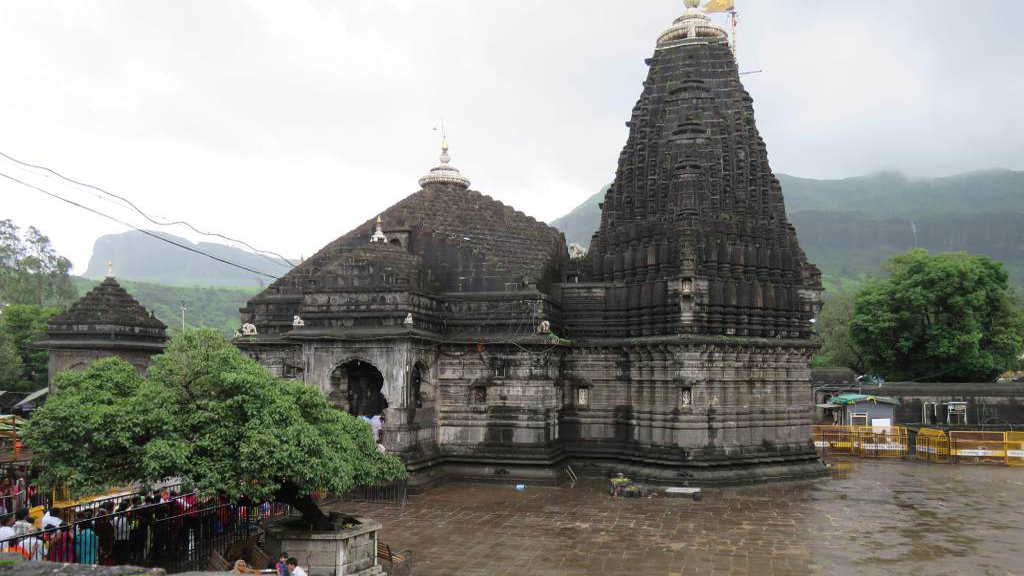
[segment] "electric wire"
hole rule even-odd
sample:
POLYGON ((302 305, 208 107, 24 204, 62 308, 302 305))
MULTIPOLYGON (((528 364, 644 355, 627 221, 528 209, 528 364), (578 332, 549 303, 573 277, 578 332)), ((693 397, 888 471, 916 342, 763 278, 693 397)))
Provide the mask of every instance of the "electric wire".
POLYGON ((151 232, 139 228, 92 208, 68 199, 37 186, 23 181, 4 173, 0 171, 0 176, 21 185, 37 191, 56 199, 105 218, 159 240, 183 249, 242 270, 270 278, 276 280, 278 277, 226 260, 194 248, 173 241, 151 232))
POLYGON ((91 189, 124 202, 127 206, 137 212, 150 222, 159 226, 174 226, 179 225, 184 226, 201 235, 216 237, 245 246, 260 256, 280 266, 287 268, 293 268, 297 265, 282 255, 272 251, 260 250, 241 240, 235 239, 218 233, 202 231, 186 221, 160 222, 154 219, 127 198, 103 189, 97 186, 82 182, 66 176, 48 167, 34 164, 15 158, 0 150, 0 156, 19 165, 47 172, 61 179, 81 187, 91 189), (265 254, 273 255, 281 261, 269 258, 265 254))

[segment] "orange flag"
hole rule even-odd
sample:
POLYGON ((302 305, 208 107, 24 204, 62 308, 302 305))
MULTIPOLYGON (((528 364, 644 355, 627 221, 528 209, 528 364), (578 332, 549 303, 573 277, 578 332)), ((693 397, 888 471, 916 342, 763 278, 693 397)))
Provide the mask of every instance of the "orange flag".
POLYGON ((710 0, 703 6, 703 11, 706 13, 710 13, 729 12, 734 10, 734 0, 710 0))

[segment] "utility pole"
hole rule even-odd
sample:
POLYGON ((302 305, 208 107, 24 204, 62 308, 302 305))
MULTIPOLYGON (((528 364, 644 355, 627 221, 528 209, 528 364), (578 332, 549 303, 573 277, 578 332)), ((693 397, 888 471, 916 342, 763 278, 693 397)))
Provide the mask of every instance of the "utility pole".
POLYGON ((183 334, 186 328, 186 318, 185 316, 187 308, 186 308, 184 299, 183 301, 182 299, 180 308, 181 310, 181 329, 183 334))

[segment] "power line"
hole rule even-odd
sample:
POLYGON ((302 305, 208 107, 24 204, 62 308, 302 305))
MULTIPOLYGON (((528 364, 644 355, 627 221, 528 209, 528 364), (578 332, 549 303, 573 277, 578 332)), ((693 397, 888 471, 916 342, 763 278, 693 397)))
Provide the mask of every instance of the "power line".
POLYGON ((35 190, 61 201, 72 205, 120 224, 159 240, 183 249, 242 270, 270 278, 275 280, 279 277, 243 266, 191 247, 179 243, 146 230, 141 229, 107 214, 65 198, 59 195, 13 177, 4 173, 0 172, 0 176, 21 185, 35 190))
POLYGON ((260 256, 280 266, 288 268, 286 265, 264 255, 269 254, 281 259, 293 268, 297 265, 276 252, 261 250, 241 240, 234 239, 218 233, 201 231, 186 221, 162 222, 155 220, 126 198, 103 189, 97 186, 75 180, 45 166, 37 165, 20 160, 0 151, 0 155, 17 164, 50 173, 70 183, 97 191, 108 196, 118 199, 152 223, 159 226, 169 226, 182 225, 201 235, 217 237, 246 246, 260 256))

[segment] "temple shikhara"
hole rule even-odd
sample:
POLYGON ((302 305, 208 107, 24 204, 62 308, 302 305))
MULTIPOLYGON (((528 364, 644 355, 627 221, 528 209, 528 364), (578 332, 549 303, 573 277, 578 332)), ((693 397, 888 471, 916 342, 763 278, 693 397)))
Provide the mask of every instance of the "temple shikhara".
POLYGON ((808 365, 817 344, 811 338, 811 321, 821 302, 820 274, 801 249, 785 211, 781 186, 769 167, 765 144, 756 128, 751 97, 743 88, 726 31, 692 6, 658 38, 643 90, 628 123, 630 130, 589 251, 568 250, 562 233, 470 188, 470 180, 453 166, 445 143, 440 164, 419 180, 420 190, 327 245, 253 299, 241 310, 244 329, 234 338, 237 345, 277 375, 299 379, 321 390, 338 408, 356 414, 385 414, 382 444, 405 461, 416 485, 452 478, 558 482, 570 464, 577 473, 619 471, 650 481, 714 484, 817 475, 823 470, 809 438, 813 407, 808 365))

